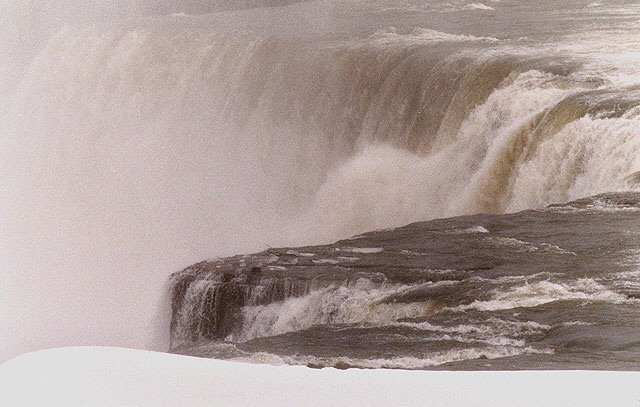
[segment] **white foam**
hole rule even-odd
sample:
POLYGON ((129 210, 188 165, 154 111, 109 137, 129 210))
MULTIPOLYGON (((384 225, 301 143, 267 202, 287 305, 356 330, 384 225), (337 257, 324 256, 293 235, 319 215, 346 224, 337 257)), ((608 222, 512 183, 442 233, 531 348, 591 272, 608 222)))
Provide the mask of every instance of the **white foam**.
POLYGON ((630 249, 622 252, 625 256, 622 262, 622 264, 627 264, 640 266, 640 249, 630 249))
POLYGON ((459 229, 451 229, 446 231, 446 233, 457 234, 463 234, 484 233, 489 233, 489 231, 484 227, 480 225, 476 226, 474 226, 469 228, 459 229))
POLYGON ((405 255, 412 256, 424 256, 427 254, 425 253, 418 252, 407 250, 401 250, 401 252, 400 253, 405 255))
MULTIPOLYGON (((258 337, 277 335, 300 330, 319 324, 362 323, 384 323, 405 318, 416 318, 425 317, 433 313, 435 305, 430 301, 412 302, 406 303, 384 302, 388 296, 402 293, 415 287, 387 284, 376 284, 366 279, 361 279, 347 286, 330 286, 320 290, 315 290, 302 297, 290 298, 283 301, 266 305, 243 307, 243 327, 239 335, 235 335, 232 339, 242 341, 258 337)), ((428 284, 451 284, 451 282, 427 283, 428 284)))
POLYGON ((609 212, 628 211, 635 212, 640 211, 640 207, 636 206, 620 205, 605 199, 595 199, 590 207, 591 208, 599 210, 605 212, 609 212))
POLYGON ((556 283, 547 280, 513 287, 504 291, 494 290, 491 300, 483 301, 475 301, 471 304, 459 306, 454 308, 459 310, 470 309, 475 309, 483 311, 492 311, 522 307, 533 307, 556 301, 565 300, 601 301, 617 304, 636 300, 628 299, 625 295, 611 291, 610 289, 590 278, 584 278, 570 283, 556 283))
POLYGON ((313 364, 323 366, 333 366, 339 364, 344 364, 348 366, 371 369, 402 369, 411 370, 424 369, 449 363, 483 358, 488 360, 525 354, 550 354, 553 352, 548 349, 536 349, 529 347, 493 346, 478 348, 459 349, 426 354, 421 357, 394 357, 387 359, 373 359, 338 357, 336 358, 321 358, 305 356, 299 357, 284 357, 288 364, 313 364))
MULTIPOLYGON (((623 177, 640 167, 640 132, 640 115, 613 119, 597 118, 586 116, 564 126, 559 132, 539 145, 532 157, 520 166, 513 188, 513 200, 508 206, 508 210, 518 210, 534 206, 542 206, 550 202, 563 202, 603 192, 628 189, 623 177)), ((637 210, 637 208, 618 208, 603 202, 593 208, 601 210, 637 210)))
POLYGON ((517 239, 513 238, 495 237, 490 237, 491 241, 496 242, 498 246, 515 248, 519 251, 524 252, 534 252, 538 250, 538 247, 534 245, 524 241, 517 239))
POLYGON ((472 325, 472 323, 452 326, 443 326, 435 325, 426 321, 417 323, 407 322, 395 322, 386 325, 399 326, 425 331, 425 339, 429 338, 432 340, 452 340, 463 343, 477 344, 481 343, 496 347, 505 346, 513 348, 528 348, 525 340, 527 336, 542 333, 550 329, 550 326, 537 323, 533 321, 507 321, 496 318, 490 318, 472 325), (427 335, 428 332, 431 336, 427 335))
POLYGON ((612 5, 602 6, 591 7, 592 11, 599 14, 628 15, 630 20, 624 22, 620 22, 615 29, 609 29, 605 31, 593 30, 584 33, 568 35, 549 45, 549 52, 568 53, 582 57, 587 62, 582 70, 576 73, 576 77, 599 77, 605 79, 608 84, 616 86, 632 86, 640 83, 640 75, 634 67, 640 53, 638 47, 640 41, 634 33, 640 28, 637 18, 640 14, 640 10, 634 5, 630 7, 616 7, 612 5))
POLYGON ((286 254, 291 255, 303 257, 313 257, 317 255, 315 253, 303 252, 299 252, 295 250, 291 249, 286 252, 286 254))
POLYGON ((360 247, 362 248, 357 248, 343 249, 353 253, 366 254, 371 254, 380 253, 384 251, 384 248, 380 248, 378 247, 374 248, 370 248, 360 247))
POLYGON ((384 29, 379 30, 370 37, 371 42, 378 45, 390 45, 404 43, 412 44, 427 43, 452 42, 492 41, 499 41, 495 38, 487 37, 477 37, 470 35, 452 34, 424 28, 415 28, 411 33, 405 34, 399 34, 394 27, 389 27, 384 29))
POLYGON ((542 324, 532 321, 518 322, 520 321, 507 321, 492 317, 477 325, 466 324, 451 326, 443 326, 435 325, 427 321, 415 323, 409 322, 395 322, 389 325, 401 326, 430 331, 449 333, 466 334, 487 335, 492 336, 497 333, 506 334, 517 337, 543 332, 551 328, 549 325, 542 324))
POLYGON ((468 10, 488 10, 495 11, 495 9, 482 3, 471 3, 464 6, 463 9, 468 10))
POLYGON ((564 326, 591 326, 595 324, 593 323, 592 323, 581 321, 567 321, 569 322, 564 322, 559 325, 564 326))
POLYGON ((490 237, 489 239, 497 244, 498 246, 514 248, 522 252, 534 252, 541 251, 573 256, 577 256, 576 253, 563 249, 558 246, 543 242, 539 243, 532 243, 513 238, 497 237, 490 237))

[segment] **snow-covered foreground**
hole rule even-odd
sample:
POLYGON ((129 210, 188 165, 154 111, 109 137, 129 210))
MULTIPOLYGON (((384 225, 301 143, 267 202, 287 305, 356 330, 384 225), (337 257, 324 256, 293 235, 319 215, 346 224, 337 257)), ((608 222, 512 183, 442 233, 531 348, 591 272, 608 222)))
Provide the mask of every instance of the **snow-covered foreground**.
POLYGON ((148 351, 101 347, 75 347, 50 349, 23 355, 0 366, 0 406, 294 406, 510 406, 640 406, 640 372, 582 372, 568 371, 546 372, 451 372, 353 369, 344 371, 329 368, 315 370, 300 366, 282 366, 258 365, 196 358, 148 351))

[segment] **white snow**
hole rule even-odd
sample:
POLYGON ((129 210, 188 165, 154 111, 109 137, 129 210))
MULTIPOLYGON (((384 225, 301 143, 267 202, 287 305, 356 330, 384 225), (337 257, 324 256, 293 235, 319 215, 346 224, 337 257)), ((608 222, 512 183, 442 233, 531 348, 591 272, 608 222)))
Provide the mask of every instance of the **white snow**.
POLYGON ((0 406, 189 406, 462 406, 466 407, 481 406, 582 406, 638 406, 640 398, 640 372, 529 371, 525 372, 446 372, 391 370, 338 370, 331 368, 316 370, 298 366, 259 365, 204 359, 140 350, 100 347, 53 348, 23 355, 0 366, 0 406))

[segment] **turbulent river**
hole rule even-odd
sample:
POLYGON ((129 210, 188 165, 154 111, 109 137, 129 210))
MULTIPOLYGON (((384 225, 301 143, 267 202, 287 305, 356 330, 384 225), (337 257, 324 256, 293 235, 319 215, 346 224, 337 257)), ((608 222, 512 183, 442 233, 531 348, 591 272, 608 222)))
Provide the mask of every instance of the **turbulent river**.
POLYGON ((192 266, 173 276, 172 346, 176 352, 200 356, 275 363, 305 364, 312 367, 491 369, 639 369, 640 332, 640 193, 601 195, 543 209, 525 211, 509 215, 474 215, 416 223, 400 228, 361 234, 334 244, 293 249, 271 249, 260 253, 208 261, 192 266))
POLYGON ((0 360, 36 348, 74 344, 105 344, 167 350, 213 357, 317 366, 482 369, 639 369, 640 333, 640 188, 640 5, 631 1, 422 0, 229 1, 25 1, 4 5, 6 19, 0 32, 0 263, 2 346, 0 360))

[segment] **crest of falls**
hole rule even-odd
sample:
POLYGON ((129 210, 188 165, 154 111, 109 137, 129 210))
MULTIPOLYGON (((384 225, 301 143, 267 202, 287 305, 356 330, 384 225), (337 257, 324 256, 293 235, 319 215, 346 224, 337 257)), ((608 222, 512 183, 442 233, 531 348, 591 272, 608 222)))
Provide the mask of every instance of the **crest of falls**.
MULTIPOLYGON (((1 68, 10 74, 0 79, 0 169, 2 173, 0 213, 0 283, 13 294, 1 300, 0 322, 9 329, 7 357, 23 349, 72 343, 95 343, 162 348, 169 325, 166 309, 158 311, 168 274, 199 259, 278 246, 327 242, 370 230, 394 227, 421 220, 477 213, 503 213, 539 207, 605 192, 635 189, 640 162, 640 84, 624 56, 633 44, 621 37, 611 49, 597 42, 575 42, 571 26, 552 44, 541 27, 527 41, 520 25, 509 28, 507 18, 486 14, 494 23, 461 30, 458 21, 475 21, 477 13, 498 13, 504 5, 492 2, 490 7, 469 7, 468 2, 451 2, 451 10, 430 1, 398 19, 391 9, 337 2, 331 7, 312 2, 258 2, 163 3, 138 1, 129 6, 100 4, 103 18, 95 17, 97 7, 52 13, 54 2, 44 2, 41 9, 14 6, 18 17, 0 34, 7 58, 1 68), (29 31, 29 17, 40 22, 41 32, 29 31), (605 64, 595 59, 605 48, 610 54, 605 64), (505 29, 503 36, 489 27, 505 29), (23 298, 39 298, 24 305, 23 298)), ((274 293, 309 293, 309 286, 279 281, 274 293)), ((220 326, 234 326, 233 318, 221 317, 220 326)), ((265 305, 257 292, 255 306, 265 305)), ((355 281, 347 290, 362 290, 355 281)))

